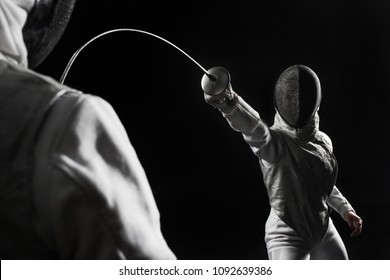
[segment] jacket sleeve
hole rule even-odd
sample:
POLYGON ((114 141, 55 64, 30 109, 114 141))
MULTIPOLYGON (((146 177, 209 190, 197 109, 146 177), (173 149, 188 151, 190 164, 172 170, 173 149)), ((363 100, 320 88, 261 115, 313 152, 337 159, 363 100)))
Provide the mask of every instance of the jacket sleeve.
MULTIPOLYGON (((354 210, 351 205, 338 189, 336 186, 334 186, 330 195, 327 201, 328 205, 332 208, 343 217, 344 215, 347 211, 354 211, 354 210)), ((331 139, 325 133, 321 132, 320 131, 320 136, 323 141, 330 151, 333 152, 333 145, 331 139)))
POLYGON ((34 192, 36 212, 36 223, 38 231, 42 237, 54 249, 58 251, 59 258, 66 259, 175 259, 174 255, 169 248, 161 232, 159 213, 145 173, 118 117, 110 105, 100 98, 84 94, 65 94, 54 106, 39 138, 36 152, 37 166, 35 173, 34 192))
POLYGON ((241 97, 237 95, 237 101, 232 104, 233 108, 227 113, 223 113, 223 115, 234 130, 242 133, 245 141, 247 142, 255 155, 259 157, 262 163, 266 165, 270 165, 276 161, 279 157, 279 154, 281 150, 280 144, 276 135, 272 133, 268 126, 261 118, 257 111, 244 101, 241 97))
POLYGON ((341 193, 335 185, 329 197, 327 202, 330 207, 331 207, 338 213, 343 217, 344 215, 347 211, 355 211, 351 205, 347 200, 341 193))

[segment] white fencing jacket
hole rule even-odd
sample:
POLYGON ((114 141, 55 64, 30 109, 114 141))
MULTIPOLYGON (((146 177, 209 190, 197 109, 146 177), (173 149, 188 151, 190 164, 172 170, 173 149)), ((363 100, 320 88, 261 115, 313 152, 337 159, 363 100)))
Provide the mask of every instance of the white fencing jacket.
POLYGON ((0 57, 0 172, 0 259, 174 259, 175 256, 169 248, 160 230, 160 216, 148 180, 125 130, 113 109, 107 102, 95 96, 80 93, 60 85, 53 80, 10 62, 3 61, 0 57))
POLYGON ((265 186, 266 186, 270 205, 280 219, 293 229, 312 246, 321 241, 325 235, 328 227, 330 211, 331 207, 342 216, 348 211, 354 211, 352 207, 335 185, 338 168, 336 159, 334 155, 331 140, 327 135, 319 130, 319 117, 316 113, 309 123, 300 129, 290 127, 276 112, 274 125, 270 128, 262 121, 258 113, 245 102, 241 97, 237 95, 231 109, 223 114, 232 128, 242 134, 254 153, 259 158, 265 186))

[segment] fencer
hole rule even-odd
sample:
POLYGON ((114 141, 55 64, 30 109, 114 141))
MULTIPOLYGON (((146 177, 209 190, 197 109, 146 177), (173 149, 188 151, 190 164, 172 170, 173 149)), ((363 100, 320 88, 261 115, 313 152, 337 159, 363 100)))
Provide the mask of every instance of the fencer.
POLYGON ((159 212, 146 176, 124 128, 114 110, 107 102, 96 96, 85 94, 62 85, 52 79, 31 70, 46 58, 60 38, 73 10, 75 0, 0 0, 0 167, 0 259, 176 259, 161 233, 159 212))
POLYGON ((352 229, 351 237, 360 234, 362 230, 362 220, 335 185, 338 167, 333 151, 331 139, 323 132, 319 130, 319 109, 322 96, 319 78, 312 69, 303 65, 294 65, 285 70, 277 80, 274 93, 274 104, 276 111, 273 126, 269 127, 260 117, 257 111, 247 104, 233 89, 230 82, 230 76, 225 68, 215 67, 208 71, 216 78, 214 82, 204 75, 202 85, 206 102, 219 109, 231 127, 241 133, 253 152, 259 159, 260 166, 269 199, 270 211, 265 227, 265 238, 269 259, 348 259, 346 248, 330 217, 331 209, 339 213, 352 229))

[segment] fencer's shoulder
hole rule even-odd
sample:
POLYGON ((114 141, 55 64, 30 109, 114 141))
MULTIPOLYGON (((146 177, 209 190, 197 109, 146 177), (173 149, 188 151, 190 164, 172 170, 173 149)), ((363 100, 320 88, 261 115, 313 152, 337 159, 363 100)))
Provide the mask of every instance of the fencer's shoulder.
POLYGON ((71 119, 96 119, 103 118, 109 115, 115 114, 114 110, 110 103, 106 100, 98 96, 69 89, 66 93, 62 95, 56 103, 53 110, 52 114, 56 114, 56 112, 60 114, 67 113, 71 119))
POLYGON ((322 140, 330 144, 332 144, 332 140, 331 139, 327 134, 322 131, 318 131, 318 137, 322 140))
POLYGON ((106 100, 98 96, 90 94, 84 93, 79 94, 66 94, 71 98, 76 98, 73 102, 74 110, 73 108, 74 115, 71 117, 77 122, 88 123, 91 125, 102 126, 109 125, 113 122, 120 122, 119 118, 116 112, 111 104, 106 100))
POLYGON ((333 146, 331 138, 325 133, 322 131, 318 131, 317 136, 318 139, 323 142, 328 146, 329 146, 331 150, 333 150, 333 146))
POLYGON ((2 77, 4 82, 9 81, 15 82, 19 82, 19 87, 23 87, 25 88, 28 86, 34 88, 38 88, 44 86, 50 86, 59 88, 63 86, 54 79, 46 75, 37 72, 17 64, 4 61, 0 60, 0 74, 2 77))
POLYGON ((39 155, 44 155, 58 149, 64 143, 69 147, 64 139, 70 138, 83 140, 84 143, 88 141, 93 141, 94 137, 91 136, 106 130, 105 128, 110 127, 120 121, 111 105, 106 101, 98 96, 72 91, 68 91, 59 97, 52 106, 49 111, 40 131, 37 144, 37 150, 39 155))

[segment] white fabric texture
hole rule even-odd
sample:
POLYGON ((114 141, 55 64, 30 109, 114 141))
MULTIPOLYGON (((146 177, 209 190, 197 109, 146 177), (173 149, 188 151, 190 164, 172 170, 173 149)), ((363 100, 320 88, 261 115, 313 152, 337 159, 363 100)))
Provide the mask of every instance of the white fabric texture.
POLYGON ((24 25, 27 18, 27 11, 20 6, 14 1, 10 0, 0 0, 0 58, 20 64, 20 65, 27 66, 27 50, 23 38, 22 29, 24 25))

